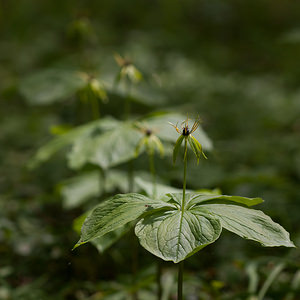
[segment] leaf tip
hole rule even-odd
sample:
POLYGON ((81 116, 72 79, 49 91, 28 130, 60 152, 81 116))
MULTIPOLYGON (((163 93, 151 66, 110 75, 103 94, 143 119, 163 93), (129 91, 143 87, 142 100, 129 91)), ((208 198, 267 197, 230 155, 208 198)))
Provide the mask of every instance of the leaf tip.
POLYGON ((85 243, 86 242, 81 241, 81 238, 74 246, 71 251, 73 251, 78 247, 85 243))

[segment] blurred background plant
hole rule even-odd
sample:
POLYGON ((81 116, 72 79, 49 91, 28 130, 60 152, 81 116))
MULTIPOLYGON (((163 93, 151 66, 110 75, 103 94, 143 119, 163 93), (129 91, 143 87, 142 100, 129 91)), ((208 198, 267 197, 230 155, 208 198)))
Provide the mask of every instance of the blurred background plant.
MULTIPOLYGON (((132 265, 131 230, 118 232, 96 245, 88 245, 70 252, 79 235, 73 228, 81 224, 80 216, 102 200, 115 193, 128 191, 128 163, 133 163, 133 189, 151 196, 154 189, 146 149, 136 152, 136 147, 145 134, 137 128, 137 123, 149 127, 162 142, 165 156, 154 155, 156 194, 181 188, 182 176, 178 166, 172 166, 171 149, 178 135, 167 123, 185 119, 186 112, 200 114, 204 131, 198 131, 208 158, 197 167, 192 160, 189 166, 188 189, 220 189, 223 194, 234 194, 249 197, 261 196, 265 201, 261 208, 289 231, 295 244, 299 246, 300 152, 300 92, 299 88, 300 52, 300 3, 275 0, 243 2, 230 0, 178 1, 84 1, 30 0, 4 1, 0 1, 0 91, 0 162, 0 283, 0 299, 133 299, 157 299, 156 272, 152 256, 140 248, 136 254, 138 265, 132 265), (132 280, 133 266, 137 272, 132 280)), ((216 243, 186 261, 186 299, 299 299, 299 273, 300 258, 298 249, 267 249, 226 234, 216 243)), ((171 264, 163 263, 160 274, 164 283, 160 299, 172 299, 176 293, 176 272, 171 264)))

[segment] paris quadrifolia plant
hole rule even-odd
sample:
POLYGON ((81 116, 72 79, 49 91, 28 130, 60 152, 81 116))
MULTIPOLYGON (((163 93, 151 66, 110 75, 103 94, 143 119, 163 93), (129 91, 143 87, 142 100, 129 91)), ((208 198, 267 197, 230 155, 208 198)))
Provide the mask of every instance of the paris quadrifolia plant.
POLYGON ((246 239, 254 240, 264 246, 272 247, 276 246, 295 247, 290 239, 289 234, 282 226, 276 223, 268 216, 259 210, 252 209, 253 206, 263 202, 262 198, 252 198, 206 193, 186 192, 186 183, 188 152, 188 144, 199 162, 200 157, 205 157, 200 142, 195 139, 192 134, 197 130, 200 122, 198 118, 190 129, 187 118, 181 125, 181 129, 172 124, 180 135, 175 145, 173 154, 174 163, 179 153, 180 145, 184 144, 183 159, 183 191, 179 193, 170 193, 159 198, 149 197, 137 193, 119 194, 96 206, 86 219, 82 227, 80 239, 74 248, 91 241, 123 226, 135 221, 135 233, 141 245, 152 254, 166 261, 172 261, 178 265, 178 299, 182 299, 183 261, 189 257, 218 239, 223 229, 230 231, 246 239))
POLYGON ((153 188, 152 197, 156 199, 156 171, 154 161, 154 156, 155 152, 159 152, 159 153, 161 157, 162 158, 164 154, 164 147, 158 136, 156 134, 156 130, 146 126, 140 123, 136 123, 136 126, 143 135, 136 147, 135 154, 137 156, 145 149, 146 152, 149 160, 149 169, 152 176, 152 180, 153 188))

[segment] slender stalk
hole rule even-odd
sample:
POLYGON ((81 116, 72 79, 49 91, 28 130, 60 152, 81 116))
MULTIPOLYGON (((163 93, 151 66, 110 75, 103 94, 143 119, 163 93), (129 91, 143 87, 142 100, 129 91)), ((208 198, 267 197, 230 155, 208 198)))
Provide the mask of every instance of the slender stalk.
MULTIPOLYGON (((149 161, 149 165, 150 171, 152 175, 152 181, 153 185, 152 196, 154 200, 156 197, 156 173, 154 161, 154 153, 150 152, 148 153, 149 161)), ((158 260, 157 263, 156 281, 157 283, 157 300, 161 300, 162 294, 162 284, 161 280, 162 272, 162 265, 160 260, 158 260)))
POLYGON ((131 159, 128 163, 128 193, 130 193, 134 192, 134 161, 132 160, 131 159))
POLYGON ((152 177, 153 190, 152 191, 152 196, 155 200, 156 196, 156 173, 154 161, 154 153, 150 153, 148 154, 149 158, 149 166, 152 177))
POLYGON ((182 260, 179 264, 178 262, 178 291, 177 300, 182 300, 183 298, 182 288, 183 284, 182 286, 183 280, 183 262, 182 260))
POLYGON ((93 119, 95 120, 99 118, 100 118, 100 116, 99 101, 92 93, 91 91, 90 94, 90 98, 92 111, 93 119))
POLYGON ((103 168, 99 167, 99 198, 101 198, 101 196, 106 194, 106 173, 103 168))
POLYGON ((128 120, 131 114, 131 101, 130 97, 131 91, 131 83, 128 79, 128 81, 126 85, 127 94, 126 97, 124 105, 124 119, 127 120, 128 120))
POLYGON ((187 138, 185 138, 184 153, 184 170, 183 183, 183 187, 182 204, 182 212, 184 211, 185 207, 185 201, 186 185, 186 181, 187 165, 187 138))
MULTIPOLYGON (((184 167, 183 186, 183 191, 182 200, 181 211, 182 215, 184 213, 185 205, 185 200, 186 186, 186 182, 187 164, 187 138, 185 138, 184 151, 184 167)), ((178 291, 177 300, 181 300, 183 299, 183 295, 182 291, 183 287, 183 261, 181 261, 178 265, 178 291)))
POLYGON ((157 263, 156 277, 157 285, 157 300, 161 300, 162 296, 162 279, 161 281, 162 273, 162 264, 161 260, 158 260, 157 263))
MULTIPOLYGON (((138 245, 134 234, 133 232, 131 241, 132 253, 132 266, 131 264, 132 272, 132 284, 135 285, 136 285, 137 272, 138 268, 138 245)), ((134 289, 131 296, 132 300, 138 300, 138 296, 136 288, 134 288, 134 289)))

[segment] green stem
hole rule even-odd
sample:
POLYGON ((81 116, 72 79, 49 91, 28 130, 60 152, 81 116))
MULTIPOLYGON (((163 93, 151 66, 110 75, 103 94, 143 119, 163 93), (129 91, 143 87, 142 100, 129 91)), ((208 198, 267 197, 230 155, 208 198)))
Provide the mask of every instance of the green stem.
POLYGON ((103 168, 99 167, 99 198, 101 198, 101 196, 106 194, 106 173, 103 168))
POLYGON ((182 260, 179 264, 178 262, 178 291, 177 300, 182 300, 183 298, 182 288, 183 286, 183 262, 182 260))
POLYGON ((132 160, 128 162, 128 193, 130 193, 134 192, 134 161, 132 160))
POLYGON ((157 263, 157 271, 156 275, 157 287, 157 300, 161 300, 162 296, 162 279, 161 281, 162 275, 162 264, 161 260, 158 260, 157 263))
POLYGON ((124 106, 124 119, 127 120, 128 120, 131 114, 131 101, 130 97, 131 93, 131 83, 132 82, 128 81, 126 87, 127 85, 126 91, 127 89, 127 93, 124 106))
POLYGON ((89 90, 89 98, 91 103, 92 113, 93 119, 95 120, 100 118, 100 115, 99 102, 98 98, 93 95, 92 91, 89 90))
POLYGON ((186 181, 187 165, 187 138, 185 138, 184 155, 184 172, 183 183, 183 187, 182 204, 182 212, 184 211, 185 207, 185 201, 186 185, 186 181))
POLYGON ((154 161, 154 153, 150 153, 148 154, 149 158, 149 166, 152 177, 152 181, 153 187, 152 196, 154 200, 156 197, 156 173, 154 161))
MULTIPOLYGON (((184 168, 183 185, 183 189, 182 202, 181 209, 182 217, 184 212, 185 206, 185 200, 186 186, 186 182, 187 164, 187 138, 185 138, 184 151, 184 168)), ((177 300, 182 300, 183 298, 182 288, 183 284, 183 261, 181 261, 178 265, 178 291, 177 300)))

